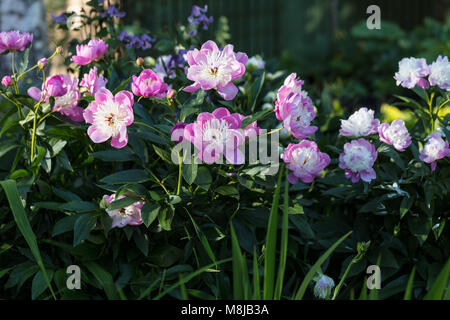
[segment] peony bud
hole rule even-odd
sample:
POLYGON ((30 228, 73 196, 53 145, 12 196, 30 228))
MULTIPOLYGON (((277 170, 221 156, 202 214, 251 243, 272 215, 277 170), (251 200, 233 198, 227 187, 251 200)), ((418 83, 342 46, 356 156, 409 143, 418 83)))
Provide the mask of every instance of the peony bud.
POLYGON ((174 99, 176 97, 177 93, 174 89, 169 89, 167 92, 167 98, 172 99, 174 99))
POLYGON ((145 62, 143 58, 142 57, 138 57, 136 61, 136 64, 140 67, 144 66, 145 62))
POLYGON ((56 54, 62 54, 63 50, 63 47, 62 46, 58 46, 56 49, 56 54))
POLYGON ((3 86, 7 87, 11 85, 12 80, 10 76, 5 76, 3 77, 1 82, 3 86))
POLYGON ((38 67, 41 69, 45 69, 47 66, 47 62, 48 62, 46 58, 44 57, 45 58, 41 58, 38 62, 38 67))

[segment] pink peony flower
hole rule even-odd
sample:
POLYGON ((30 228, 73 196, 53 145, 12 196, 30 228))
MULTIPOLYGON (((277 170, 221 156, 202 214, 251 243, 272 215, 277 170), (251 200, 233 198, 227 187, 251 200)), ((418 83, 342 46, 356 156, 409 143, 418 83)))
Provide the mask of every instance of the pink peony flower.
POLYGON ((344 136, 352 136, 356 137, 367 136, 371 134, 375 134, 378 132, 378 128, 380 121, 374 118, 374 111, 364 107, 355 112, 346 120, 341 120, 341 125, 340 134, 344 136))
POLYGON ((79 65, 86 65, 92 62, 100 59, 104 56, 108 49, 108 45, 101 39, 97 40, 90 40, 87 45, 77 45, 76 48, 77 55, 72 57, 71 60, 72 61, 79 65))
POLYGON ((450 156, 450 152, 449 145, 448 141, 444 141, 440 135, 436 133, 432 133, 427 139, 428 140, 420 154, 419 158, 426 163, 431 164, 431 171, 436 170, 437 160, 450 156))
POLYGON ((405 150, 411 143, 411 138, 403 120, 398 119, 393 121, 390 126, 388 123, 383 123, 378 127, 378 131, 380 140, 389 145, 393 145, 395 149, 401 152, 405 150))
POLYGON ((373 145, 363 138, 356 140, 354 140, 344 145, 344 152, 340 154, 339 161, 339 167, 345 170, 345 174, 346 178, 350 178, 353 183, 359 182, 360 178, 364 181, 369 182, 376 177, 376 172, 372 167, 377 157, 377 151, 373 145))
POLYGON ((132 93, 128 91, 120 91, 114 96, 107 88, 101 88, 95 95, 95 99, 84 111, 83 116, 86 122, 92 125, 88 129, 88 135, 94 143, 101 143, 106 141, 111 137, 111 145, 116 148, 122 148, 128 143, 127 126, 131 125, 134 120, 134 116, 132 107, 134 103, 134 99, 132 93))
POLYGON ((21 33, 15 30, 7 32, 0 32, 0 54, 9 51, 24 51, 27 45, 33 41, 33 35, 25 32, 21 33))
POLYGON ((189 66, 187 73, 187 79, 195 82, 182 90, 189 92, 194 92, 201 88, 203 90, 210 90, 216 88, 219 94, 226 100, 232 100, 236 95, 239 89, 231 82, 243 76, 248 58, 246 54, 240 52, 234 53, 232 45, 226 45, 221 52, 215 42, 210 40, 203 44, 200 50, 195 49, 187 52, 187 59, 189 66))
POLYGON ((37 101, 39 101, 48 102, 50 97, 55 97, 55 103, 52 111, 58 112, 68 117, 75 122, 79 122, 83 121, 83 108, 77 106, 81 95, 78 86, 78 78, 74 77, 73 78, 69 75, 54 75, 45 82, 43 90, 35 87, 28 88, 28 95, 37 101))
POLYGON ((184 130, 187 124, 183 122, 178 122, 172 127, 171 132, 171 140, 179 143, 179 142, 183 141, 184 135, 184 130))
POLYGON ((428 78, 430 85, 436 85, 443 90, 450 91, 450 63, 446 55, 443 59, 440 55, 435 62, 430 65, 430 74, 428 78))
POLYGON ((7 87, 11 85, 12 81, 11 77, 9 76, 5 76, 3 77, 1 82, 3 86, 7 87))
POLYGON ((95 93, 100 89, 105 87, 108 81, 107 79, 106 79, 102 76, 98 76, 97 73, 97 67, 94 66, 89 72, 88 74, 84 74, 83 78, 80 84, 80 86, 87 88, 89 93, 91 96, 95 96, 95 93))
MULTIPOLYGON (((141 218, 141 210, 145 202, 138 201, 124 208, 112 210, 106 209, 106 211, 112 219, 112 228, 116 227, 121 228, 125 227, 126 225, 130 225, 134 226, 142 224, 143 222, 141 218)), ((120 195, 116 200, 115 198, 115 194, 109 196, 104 194, 103 198, 109 203, 114 202, 112 201, 121 199, 125 197, 124 195, 120 195)))
POLYGON ((279 89, 277 93, 277 99, 275 103, 275 109, 276 115, 278 120, 283 120, 279 112, 279 106, 285 102, 287 98, 294 94, 302 94, 302 85, 304 84, 304 80, 298 79, 296 73, 292 73, 286 77, 284 83, 279 89))
POLYGON ((308 140, 303 140, 297 144, 289 144, 285 151, 281 156, 284 162, 288 164, 288 168, 294 172, 288 174, 288 179, 291 184, 295 184, 298 183, 298 179, 305 183, 309 183, 313 181, 315 177, 319 177, 322 170, 330 164, 330 158, 328 154, 320 152, 316 143, 308 140))
POLYGON ((193 143, 196 148, 200 150, 198 154, 199 159, 207 163, 213 163, 219 160, 223 154, 228 161, 233 164, 240 164, 244 163, 244 155, 237 147, 245 143, 245 133, 240 129, 241 123, 241 115, 236 113, 232 114, 225 108, 218 108, 211 113, 205 112, 199 114, 195 123, 188 124, 184 130, 184 138, 193 143))
MULTIPOLYGON (((261 134, 261 128, 258 127, 257 122, 258 121, 255 121, 243 128, 244 134, 246 139, 249 139, 253 137, 257 136, 261 134)), ((243 120, 247 118, 250 116, 244 116, 240 114, 238 114, 236 115, 240 118, 241 122, 241 124, 243 120)))
POLYGON ((417 58, 412 57, 408 58, 403 58, 399 63, 399 71, 395 73, 394 79, 396 80, 396 84, 401 86, 405 88, 411 89, 418 85, 423 88, 428 88, 429 86, 428 81, 422 77, 424 77, 430 74, 430 69, 426 62, 425 58, 417 58))
POLYGON ((293 92, 301 89, 297 86, 290 88, 283 86, 279 91, 278 98, 275 104, 275 111, 277 119, 282 120, 283 121, 283 125, 286 131, 292 133, 292 135, 298 139, 304 139, 314 133, 318 128, 310 125, 311 121, 315 118, 315 113, 312 101, 307 95, 306 91, 302 91, 298 93, 293 92), (294 90, 288 94, 288 89, 294 90))
POLYGON ((133 93, 137 96, 142 96, 147 98, 151 97, 155 97, 159 99, 164 98, 166 94, 166 92, 168 85, 162 81, 160 77, 151 69, 145 69, 140 73, 139 77, 133 76, 132 89, 133 93))

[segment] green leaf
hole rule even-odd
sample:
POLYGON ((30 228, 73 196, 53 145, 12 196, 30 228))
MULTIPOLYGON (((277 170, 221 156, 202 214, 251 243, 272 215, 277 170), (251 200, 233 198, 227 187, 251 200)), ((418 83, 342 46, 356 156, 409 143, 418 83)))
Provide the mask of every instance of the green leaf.
POLYGON ((126 87, 130 82, 132 78, 133 77, 129 77, 129 78, 121 82, 112 92, 114 95, 121 91, 125 89, 126 87))
POLYGON ((212 182, 212 177, 207 167, 203 166, 199 166, 201 167, 198 167, 197 174, 196 178, 194 182, 201 188, 205 190, 207 190, 209 189, 212 182))
POLYGON ((13 180, 5 180, 0 182, 0 184, 3 188, 5 192, 11 209, 13 214, 14 219, 20 231, 24 237, 26 241, 44 276, 46 282, 51 292, 54 299, 56 298, 50 283, 49 277, 44 266, 40 252, 37 244, 36 237, 32 229, 26 213, 23 206, 18 193, 16 182, 13 180))
POLYGON ((172 208, 164 208, 160 213, 158 216, 158 220, 163 230, 169 231, 171 230, 171 226, 172 220, 174 216, 174 213, 172 208))
MULTIPOLYGON (((35 274, 35 275, 32 282, 32 300, 35 300, 38 296, 44 292, 46 288, 48 288, 44 274, 40 271, 35 274)), ((48 276, 50 283, 52 280, 54 272, 52 270, 48 270, 48 276)))
POLYGON ((214 190, 218 193, 225 196, 229 196, 234 198, 239 199, 239 194, 238 190, 234 187, 230 186, 221 186, 214 190))
POLYGON ((249 105, 251 111, 254 112, 256 104, 257 99, 261 91, 265 78, 265 72, 263 72, 263 74, 254 82, 253 83, 249 89, 248 96, 248 107, 249 105))
POLYGON ((195 158, 193 155, 189 164, 185 163, 182 164, 182 173, 183 177, 188 184, 190 185, 195 182, 196 176, 197 178, 198 167, 197 163, 195 163, 195 158))
POLYGON ((230 223, 231 236, 232 246, 232 258, 233 280, 233 298, 236 300, 244 300, 249 298, 249 288, 250 288, 248 276, 247 265, 246 261, 240 249, 239 243, 232 223, 230 223))
POLYGON ((248 117, 247 117, 242 121, 241 128, 244 128, 249 125, 255 121, 261 121, 265 119, 272 114, 273 114, 273 110, 265 110, 254 113, 252 116, 248 117))
POLYGON ((170 153, 165 150, 160 148, 155 145, 152 145, 154 150, 155 150, 156 154, 164 161, 168 163, 173 164, 170 154, 170 153))
POLYGON ((119 296, 114 283, 113 278, 110 273, 105 270, 95 262, 91 261, 83 263, 99 282, 106 294, 109 300, 119 300, 119 296))
POLYGON ((129 206, 136 202, 139 202, 141 199, 137 197, 132 197, 128 196, 117 200, 112 201, 108 206, 109 211, 110 210, 114 210, 124 208, 129 206))
POLYGON ((407 287, 405 291, 404 298, 403 300, 411 300, 413 287, 414 280, 415 274, 415 267, 413 267, 413 268, 408 281, 407 287))
POLYGON ((148 227, 158 216, 160 209, 160 207, 159 203, 155 202, 151 203, 152 202, 146 202, 142 208, 141 213, 141 217, 146 227, 148 227))
POLYGON ((121 172, 114 173, 105 177, 100 180, 102 183, 111 184, 139 183, 144 182, 151 180, 150 179, 148 174, 145 170, 135 169, 130 169, 132 170, 119 171, 121 172))
POLYGON ((128 150, 124 149, 120 149, 122 150, 108 150, 96 152, 92 153, 90 156, 97 158, 103 161, 112 162, 117 162, 132 161, 136 160, 136 156, 128 150))
POLYGON ((58 208, 61 210, 67 211, 82 212, 87 212, 96 210, 98 207, 97 205, 91 202, 83 201, 72 201, 63 204, 58 208))
POLYGON ((86 239, 89 235, 90 231, 95 227, 96 223, 96 219, 95 215, 91 213, 86 213, 88 214, 83 214, 79 216, 75 222, 74 227, 74 234, 73 245, 74 247, 80 244, 82 240, 86 239))
POLYGON ((53 237, 60 234, 73 230, 75 222, 78 219, 79 215, 73 215, 69 216, 66 216, 55 223, 52 233, 52 237, 53 237))
POLYGON ((160 51, 163 52, 167 52, 171 50, 172 50, 175 45, 175 43, 171 40, 166 39, 162 39, 158 41, 154 46, 155 49, 160 51))

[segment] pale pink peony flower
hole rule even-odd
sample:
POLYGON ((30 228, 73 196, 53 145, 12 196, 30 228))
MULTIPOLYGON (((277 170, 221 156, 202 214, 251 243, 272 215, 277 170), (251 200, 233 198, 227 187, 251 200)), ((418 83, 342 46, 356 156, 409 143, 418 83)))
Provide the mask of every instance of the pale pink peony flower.
POLYGON ((394 79, 396 80, 396 84, 401 86, 405 88, 412 89, 417 85, 423 88, 428 88, 429 86, 428 81, 424 77, 430 74, 430 69, 426 62, 425 58, 417 58, 412 57, 408 58, 403 58, 399 63, 399 71, 395 73, 394 79))
POLYGON ((277 105, 279 105, 285 102, 287 98, 293 94, 302 94, 302 86, 305 82, 297 77, 296 73, 291 73, 290 75, 286 77, 284 83, 279 89, 277 93, 277 99, 275 103, 276 107, 275 109, 276 115, 278 120, 282 120, 282 118, 278 111, 279 107, 277 109, 277 105))
POLYGON ((437 160, 450 156, 450 152, 449 145, 448 141, 444 141, 440 135, 436 133, 432 133, 428 138, 427 136, 427 141, 423 149, 420 154, 419 158, 426 163, 429 163, 431 166, 431 171, 436 170, 437 160))
POLYGON ((285 93, 279 94, 279 98, 275 105, 275 111, 277 119, 282 120, 285 130, 298 139, 304 139, 313 134, 318 128, 315 126, 310 126, 311 122, 316 116, 312 102, 312 101, 307 95, 306 91, 302 91, 299 93, 290 92, 286 98, 285 93))
POLYGON ((72 61, 79 65, 86 65, 94 61, 98 61, 100 59, 105 55, 108 49, 108 45, 101 39, 97 40, 90 40, 87 45, 77 45, 76 48, 77 55, 72 57, 71 60, 72 61))
POLYGON ((203 44, 200 50, 195 49, 187 52, 187 59, 189 66, 187 73, 187 79, 195 82, 182 90, 189 92, 194 92, 201 88, 203 90, 210 90, 216 88, 219 94, 226 100, 232 100, 236 95, 239 89, 231 82, 242 76, 245 72, 245 65, 248 60, 247 54, 241 52, 235 53, 233 45, 226 45, 221 52, 215 42, 210 40, 203 44))
POLYGON ((308 140, 303 140, 297 144, 289 144, 281 156, 284 162, 288 164, 288 168, 294 172, 288 174, 288 179, 291 184, 294 184, 298 183, 298 179, 305 183, 311 183, 316 177, 320 177, 320 173, 324 168, 328 166, 330 162, 330 158, 328 154, 320 152, 316 143, 308 140))
POLYGON ((18 31, 13 30, 8 32, 0 32, 0 54, 9 51, 24 51, 27 45, 33 41, 33 35, 25 32, 21 33, 18 31))
POLYGON ((450 63, 446 55, 443 59, 440 55, 435 62, 430 65, 430 74, 428 78, 430 85, 436 85, 443 90, 450 91, 450 63))
POLYGON ((5 76, 3 77, 1 82, 3 86, 7 87, 11 85, 12 81, 12 78, 9 76, 5 76))
POLYGON ((348 120, 341 120, 341 125, 340 134, 344 136, 349 136, 357 137, 366 136, 377 133, 380 122, 379 120, 374 118, 374 111, 364 107, 355 112, 350 116, 348 120))
POLYGON ((411 143, 411 137, 407 129, 403 120, 398 119, 393 121, 390 126, 388 123, 383 123, 378 127, 378 131, 380 140, 389 145, 393 145, 395 149, 401 152, 405 150, 411 143))
POLYGON ((345 174, 346 178, 350 178, 353 183, 357 182, 361 179, 366 182, 370 182, 371 180, 376 178, 376 173, 373 166, 378 154, 374 146, 362 137, 360 139, 349 142, 344 145, 344 152, 340 154, 339 161, 339 167, 345 170, 345 174))
POLYGON ((102 143, 111 138, 111 145, 116 148, 122 148, 128 143, 127 126, 130 126, 134 120, 134 116, 132 107, 134 103, 134 99, 132 93, 128 91, 120 91, 114 96, 107 88, 101 88, 95 95, 95 100, 85 109, 83 114, 85 121, 91 125, 88 129, 88 135, 94 143, 102 143))
POLYGON ((147 98, 151 97, 155 97, 159 99, 164 98, 166 94, 166 92, 168 85, 162 81, 160 77, 151 69, 145 69, 140 73, 139 78, 133 75, 132 82, 132 89, 133 93, 137 96, 142 96, 147 98))
POLYGON ((184 129, 184 137, 194 145, 199 151, 198 158, 207 163, 213 163, 219 160, 223 154, 228 161, 233 164, 240 164, 244 163, 244 155, 237 147, 245 143, 245 134, 241 128, 241 115, 236 113, 232 114, 225 108, 218 108, 211 113, 205 112, 199 114, 195 123, 188 124, 184 129))
POLYGON ((28 95, 37 101, 49 102, 49 97, 54 97, 55 101, 53 111, 58 112, 68 117, 75 122, 79 122, 83 121, 83 108, 77 106, 81 95, 78 86, 78 78, 59 74, 61 75, 55 75, 51 77, 45 82, 43 90, 35 87, 28 88, 28 95))
POLYGON ((95 96, 95 93, 100 89, 105 87, 108 81, 107 79, 106 79, 102 76, 98 76, 97 73, 97 67, 94 66, 89 72, 88 74, 84 74, 83 78, 80 84, 80 86, 87 88, 89 93, 91 96, 95 96))
MULTIPOLYGON (((112 228, 116 227, 121 228, 125 227, 126 225, 130 225, 134 226, 142 224, 143 222, 141 218, 141 210, 145 202, 138 201, 124 208, 112 210, 106 209, 106 211, 112 219, 112 228)), ((109 196, 104 194, 103 198, 109 203, 113 202, 114 200, 118 200, 123 198, 126 196, 121 195, 115 199, 115 193, 109 196)))

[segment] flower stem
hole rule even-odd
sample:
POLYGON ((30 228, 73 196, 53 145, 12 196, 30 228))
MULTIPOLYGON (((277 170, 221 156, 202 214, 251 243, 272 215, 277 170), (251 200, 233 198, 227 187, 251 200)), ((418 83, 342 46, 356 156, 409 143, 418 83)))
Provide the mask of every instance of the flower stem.
POLYGON ((176 195, 179 195, 180 193, 181 186, 182 174, 182 164, 183 162, 180 155, 180 152, 178 152, 179 168, 178 180, 177 191, 176 195))

